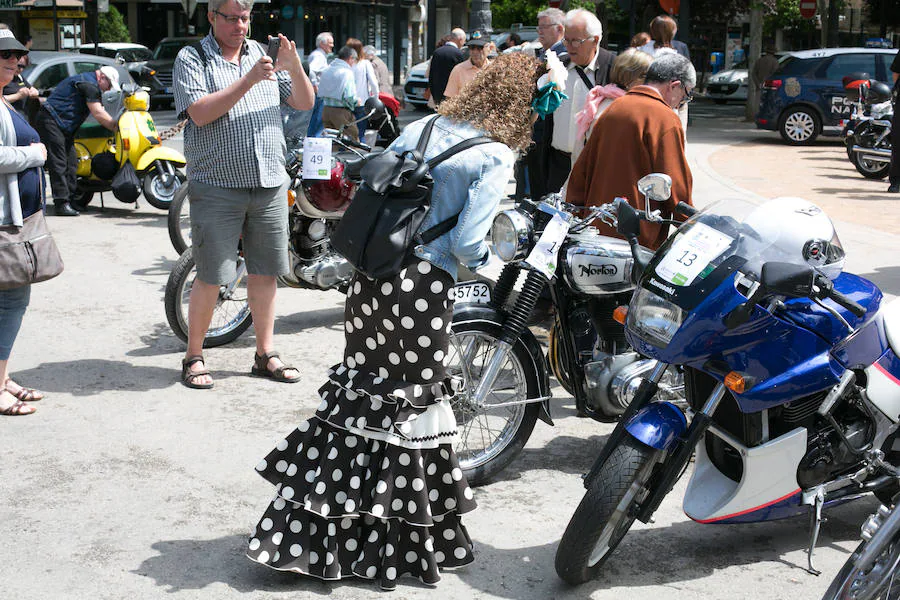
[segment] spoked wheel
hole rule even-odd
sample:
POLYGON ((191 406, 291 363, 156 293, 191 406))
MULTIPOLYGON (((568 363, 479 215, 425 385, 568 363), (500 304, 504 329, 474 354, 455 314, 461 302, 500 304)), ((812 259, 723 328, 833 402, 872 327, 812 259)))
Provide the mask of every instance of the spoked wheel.
POLYGON ((539 403, 519 404, 522 400, 538 397, 539 391, 530 355, 522 344, 516 344, 502 365, 493 387, 486 396, 483 405, 476 405, 474 394, 486 366, 497 346, 500 326, 482 321, 453 323, 449 353, 448 374, 461 377, 465 383, 451 403, 457 422, 459 437, 455 449, 462 469, 470 486, 481 485, 505 468, 521 450, 531 434, 540 409, 539 403))
POLYGON ((185 175, 180 171, 169 165, 173 172, 171 176, 165 173, 161 173, 159 169, 153 169, 146 174, 143 181, 143 193, 148 203, 157 208, 163 210, 168 210, 172 202, 176 192, 186 180, 185 175))
POLYGON ((895 600, 900 597, 900 576, 895 572, 900 562, 900 540, 894 538, 887 545, 882 553, 878 556, 870 567, 864 569, 859 566, 859 559, 868 542, 860 544, 836 576, 824 596, 824 600, 895 600))
POLYGON ((170 240, 173 246, 179 254, 183 253, 191 244, 190 204, 189 187, 189 183, 179 187, 174 196, 168 210, 168 229, 170 240))
MULTIPOLYGON (((252 324, 246 285, 246 266, 242 257, 239 257, 236 278, 227 285, 220 286, 219 296, 214 311, 212 320, 204 341, 204 347, 209 348, 227 344, 238 338, 252 324)), ((190 247, 180 257, 168 279, 165 291, 165 306, 168 323, 177 337, 186 342, 188 335, 188 309, 191 290, 196 276, 196 267, 190 247)))
POLYGON ((858 154, 854 153, 851 157, 851 161, 860 174, 869 179, 881 180, 888 176, 890 168, 890 163, 879 162, 869 160, 858 154))
POLYGON ((590 485, 584 497, 573 515, 559 544, 555 560, 555 568, 561 578, 571 584, 581 584, 595 577, 635 520, 634 510, 646 495, 648 482, 656 462, 658 452, 629 437, 614 450, 590 485))

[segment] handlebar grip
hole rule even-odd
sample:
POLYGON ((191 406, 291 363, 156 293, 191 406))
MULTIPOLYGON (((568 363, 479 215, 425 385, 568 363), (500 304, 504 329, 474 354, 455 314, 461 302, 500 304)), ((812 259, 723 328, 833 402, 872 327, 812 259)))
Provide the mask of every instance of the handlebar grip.
POLYGON ((832 289, 828 291, 828 297, 841 306, 845 308, 858 317, 863 317, 866 313, 866 309, 861 305, 836 290, 832 288, 832 289))
POLYGON ((680 213, 686 216, 690 217, 697 213, 698 209, 687 203, 681 200, 675 207, 676 212, 680 213))

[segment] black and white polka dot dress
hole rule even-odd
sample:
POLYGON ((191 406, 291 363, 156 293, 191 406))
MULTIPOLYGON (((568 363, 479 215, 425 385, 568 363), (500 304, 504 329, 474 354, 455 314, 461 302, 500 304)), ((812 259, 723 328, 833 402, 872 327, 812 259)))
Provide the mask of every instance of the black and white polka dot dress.
POLYGON ((379 580, 383 588, 393 589, 399 576, 410 575, 430 585, 440 580, 439 569, 464 565, 473 561, 472 543, 459 516, 475 508, 475 501, 452 450, 457 424, 449 402, 456 389, 455 381, 445 377, 453 303, 447 295, 454 282, 449 274, 424 261, 417 261, 391 280, 372 280, 357 274, 351 282, 345 307, 346 348, 343 362, 329 371, 328 381, 318 390, 322 401, 314 417, 302 423, 259 463, 256 470, 276 487, 276 496, 255 528, 249 543, 248 557, 270 567, 332 580, 355 576, 379 580))

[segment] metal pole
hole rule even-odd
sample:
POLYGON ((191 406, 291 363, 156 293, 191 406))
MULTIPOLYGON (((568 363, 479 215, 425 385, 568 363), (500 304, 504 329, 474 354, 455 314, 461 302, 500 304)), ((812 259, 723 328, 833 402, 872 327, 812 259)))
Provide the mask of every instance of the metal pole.
POLYGON ((394 29, 393 58, 393 85, 398 87, 401 83, 401 60, 402 40, 407 36, 404 36, 403 26, 406 20, 401 18, 402 12, 401 0, 395 0, 392 12, 393 13, 394 29))
POLYGON ((425 56, 430 57, 435 49, 437 40, 436 35, 436 0, 427 0, 427 22, 426 41, 425 56))
POLYGON ((54 46, 54 50, 57 51, 59 50, 59 31, 57 13, 57 1, 53 0, 53 24, 54 46))

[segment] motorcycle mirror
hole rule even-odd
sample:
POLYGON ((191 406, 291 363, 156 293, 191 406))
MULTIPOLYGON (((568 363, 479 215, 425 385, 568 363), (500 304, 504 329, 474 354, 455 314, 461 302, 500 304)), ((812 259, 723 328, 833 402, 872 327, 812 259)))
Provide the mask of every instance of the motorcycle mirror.
POLYGON ((617 224, 616 228, 619 234, 629 240, 632 238, 637 238, 640 232, 640 218, 637 210, 632 207, 624 198, 616 198, 614 204, 616 208, 617 218, 617 224))
POLYGON ((376 116, 378 120, 385 116, 386 110, 385 106, 379 98, 375 97, 369 97, 364 104, 364 109, 368 115, 369 118, 376 116))
POLYGON ((761 284, 766 290, 790 297, 807 297, 811 295, 813 290, 815 272, 813 268, 806 265, 798 265, 793 263, 773 262, 763 263, 761 274, 761 284))
POLYGON ((637 184, 639 192, 649 200, 657 202, 664 202, 671 197, 672 178, 667 175, 662 173, 652 173, 640 179, 637 184))

